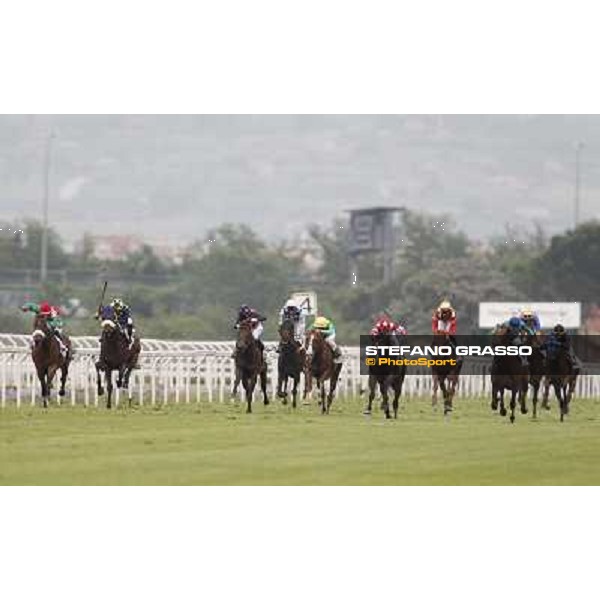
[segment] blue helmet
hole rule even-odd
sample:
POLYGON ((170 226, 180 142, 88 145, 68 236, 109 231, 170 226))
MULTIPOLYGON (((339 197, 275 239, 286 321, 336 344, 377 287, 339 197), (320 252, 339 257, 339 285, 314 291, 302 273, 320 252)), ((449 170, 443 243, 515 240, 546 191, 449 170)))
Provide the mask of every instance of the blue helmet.
POLYGON ((508 323, 510 327, 515 328, 519 328, 521 325, 521 320, 519 317, 514 316, 512 316, 508 323))
POLYGON ((252 309, 246 304, 242 304, 244 305, 240 306, 239 313, 240 320, 243 320, 249 318, 252 314, 252 309))

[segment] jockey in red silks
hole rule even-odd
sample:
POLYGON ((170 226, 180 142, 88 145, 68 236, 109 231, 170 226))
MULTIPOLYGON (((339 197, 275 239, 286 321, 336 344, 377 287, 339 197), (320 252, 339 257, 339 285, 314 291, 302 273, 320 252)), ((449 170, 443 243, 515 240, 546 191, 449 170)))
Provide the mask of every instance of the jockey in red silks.
POLYGON ((407 335, 407 330, 400 324, 396 322, 387 314, 384 314, 378 318, 370 332, 371 336, 384 335, 388 335, 396 337, 407 335))
POLYGON ((61 312, 59 307, 51 305, 48 301, 43 301, 38 304, 33 302, 27 302, 20 307, 23 312, 31 312, 37 315, 44 317, 51 333, 58 341, 61 353, 65 358, 67 355, 68 349, 62 337, 62 330, 64 323, 61 317, 61 312))
POLYGON ((457 320, 456 311, 448 300, 444 300, 435 310, 432 317, 432 331, 434 335, 447 335, 452 344, 456 345, 457 320))

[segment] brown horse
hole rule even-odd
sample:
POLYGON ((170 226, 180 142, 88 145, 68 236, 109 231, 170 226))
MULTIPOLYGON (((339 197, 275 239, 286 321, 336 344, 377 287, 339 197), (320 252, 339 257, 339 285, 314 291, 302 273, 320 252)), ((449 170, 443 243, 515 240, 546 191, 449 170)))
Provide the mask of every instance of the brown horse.
POLYGON ((61 374, 61 383, 58 395, 64 397, 67 377, 72 354, 71 343, 67 335, 62 334, 62 339, 68 350, 65 357, 61 352, 60 343, 51 330, 45 317, 41 315, 37 315, 34 322, 34 330, 32 334, 32 357, 41 386, 43 407, 47 409, 50 392, 55 374, 60 368, 61 374))
POLYGON ((546 374, 544 390, 543 405, 548 406, 548 398, 550 385, 553 388, 559 404, 560 414, 560 421, 564 422, 564 416, 569 414, 569 405, 576 386, 577 378, 579 374, 579 369, 572 362, 567 348, 561 347, 557 351, 546 358, 546 374))
POLYGON ((122 388, 128 390, 128 402, 131 407, 131 394, 129 388, 129 381, 131 373, 137 363, 141 349, 141 343, 139 337, 135 336, 130 348, 125 334, 121 331, 115 320, 106 318, 102 322, 102 330, 100 342, 100 356, 95 365, 97 376, 97 388, 98 396, 102 396, 104 392, 101 376, 101 370, 105 375, 105 383, 108 394, 107 401, 107 409, 112 409, 113 379, 112 375, 113 371, 117 371, 117 379, 116 384, 118 388, 122 388))
MULTIPOLYGON (((463 361, 457 358, 454 349, 450 355, 442 357, 444 361, 449 360, 453 360, 457 363, 453 365, 446 363, 442 365, 435 365, 431 367, 433 385, 432 402, 432 406, 436 408, 437 402, 437 389, 441 389, 444 402, 444 416, 448 415, 453 409, 453 399, 458 388, 459 378, 462 367, 463 361)), ((435 334, 431 346, 453 346, 447 334, 435 334)))
MULTIPOLYGON (((499 408, 500 416, 506 416, 507 412, 504 401, 504 390, 510 391, 510 421, 514 424, 516 404, 518 399, 522 415, 527 413, 526 398, 529 382, 529 366, 522 356, 508 355, 496 355, 493 359, 491 368, 492 398, 491 408, 495 411, 499 408)), ((494 333, 492 345, 508 346, 516 346, 515 341, 522 341, 519 335, 516 340, 509 327, 501 326, 494 333)))
POLYGON ((320 330, 311 330, 306 333, 305 344, 305 351, 312 347, 312 358, 310 367, 311 375, 316 381, 317 388, 320 389, 321 398, 320 402, 322 414, 329 414, 330 409, 341 370, 343 364, 334 362, 333 351, 320 330), (325 384, 329 379, 329 390, 326 396, 325 384))
MULTIPOLYGON (((391 414, 389 400, 389 393, 390 389, 394 391, 393 407, 394 419, 398 418, 399 402, 407 369, 405 365, 394 367, 374 365, 369 367, 369 375, 368 382, 369 394, 367 406, 363 412, 364 415, 370 416, 372 413, 372 405, 375 398, 376 392, 378 385, 382 399, 381 408, 384 412, 386 419, 391 419, 391 414)), ((395 336, 381 335, 372 335, 371 340, 376 346, 383 345, 397 345, 398 341, 395 336)))
POLYGON ((239 325, 238 334, 238 339, 236 343, 236 372, 240 379, 245 392, 247 405, 247 413, 252 413, 252 403, 254 390, 258 379, 260 378, 261 387, 264 405, 268 405, 269 401, 266 390, 267 386, 267 372, 262 351, 258 341, 254 338, 253 333, 252 325, 250 321, 244 321, 239 325))
POLYGON ((284 320, 279 329, 280 338, 278 368, 278 375, 277 396, 283 400, 283 405, 287 404, 287 398, 288 394, 287 390, 289 378, 293 382, 292 392, 292 407, 297 408, 297 396, 301 373, 304 369, 305 359, 305 349, 295 340, 294 333, 294 324, 290 319, 284 320))

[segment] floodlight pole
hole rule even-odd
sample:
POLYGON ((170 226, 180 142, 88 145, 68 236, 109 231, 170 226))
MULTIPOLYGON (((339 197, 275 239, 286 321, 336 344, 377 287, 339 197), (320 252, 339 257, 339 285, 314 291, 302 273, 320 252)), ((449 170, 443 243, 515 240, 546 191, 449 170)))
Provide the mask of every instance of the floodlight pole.
POLYGON ((44 187, 42 213, 41 247, 40 266, 40 286, 43 287, 47 281, 48 261, 48 230, 49 210, 50 178, 52 151, 52 146, 55 135, 52 131, 48 136, 46 142, 44 166, 44 187))
POLYGON ((579 225, 580 219, 580 202, 581 180, 581 155, 584 145, 581 141, 576 146, 575 176, 574 212, 574 222, 575 228, 579 225))

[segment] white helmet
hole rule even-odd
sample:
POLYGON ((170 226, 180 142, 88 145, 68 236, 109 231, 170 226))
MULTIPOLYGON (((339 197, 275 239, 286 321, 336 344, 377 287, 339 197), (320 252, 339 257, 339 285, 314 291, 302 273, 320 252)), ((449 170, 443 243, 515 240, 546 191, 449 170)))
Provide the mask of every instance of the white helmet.
POLYGON ((298 308, 298 306, 297 302, 293 299, 288 299, 285 305, 285 308, 295 307, 298 308))

